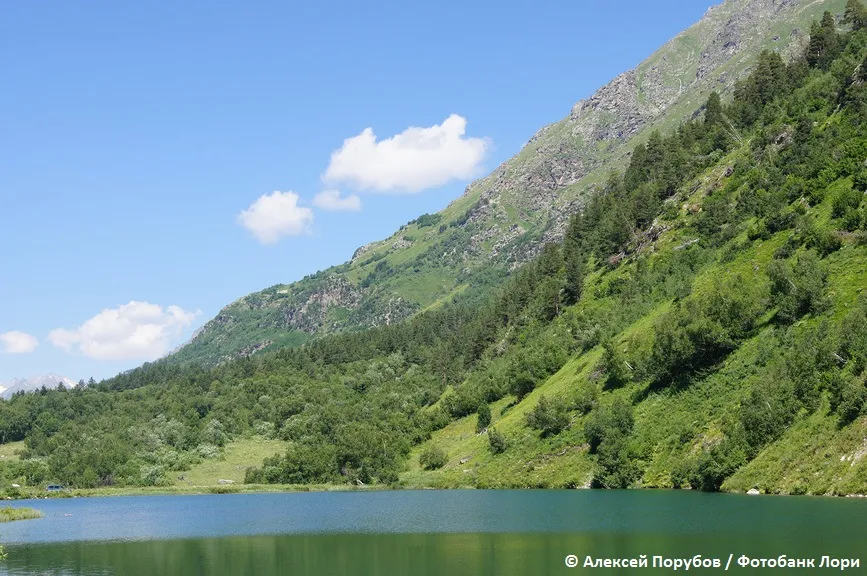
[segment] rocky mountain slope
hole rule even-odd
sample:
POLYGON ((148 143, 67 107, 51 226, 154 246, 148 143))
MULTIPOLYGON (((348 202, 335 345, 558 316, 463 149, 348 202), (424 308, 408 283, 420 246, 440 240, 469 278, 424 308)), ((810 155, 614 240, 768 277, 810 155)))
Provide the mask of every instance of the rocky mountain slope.
POLYGON ((13 378, 10 382, 0 383, 0 398, 9 399, 14 394, 21 391, 28 392, 40 389, 44 386, 51 389, 55 388, 61 383, 67 387, 73 387, 78 384, 69 378, 52 373, 32 376, 28 378, 13 378))
POLYGON ((747 71, 757 52, 767 47, 787 55, 802 48, 808 37, 809 23, 826 10, 841 14, 845 0, 728 0, 708 10, 701 20, 672 39, 634 69, 619 75, 592 96, 575 104, 567 117, 538 131, 521 151, 490 174, 468 186, 464 194, 439 214, 426 215, 409 223, 387 239, 358 248, 350 261, 287 285, 278 285, 242 298, 225 307, 188 344, 170 357, 169 361, 209 364, 275 347, 298 344, 321 334, 393 323, 448 300, 470 288, 479 289, 537 254, 545 242, 561 239, 567 221, 611 170, 621 169, 632 148, 656 129, 665 130, 698 113, 711 90, 726 95, 747 71))

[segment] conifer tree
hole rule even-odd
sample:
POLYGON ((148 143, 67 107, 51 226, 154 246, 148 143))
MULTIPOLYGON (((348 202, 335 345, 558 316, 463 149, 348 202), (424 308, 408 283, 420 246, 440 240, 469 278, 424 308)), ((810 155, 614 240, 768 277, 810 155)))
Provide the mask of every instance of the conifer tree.
POLYGON ((723 120, 723 113, 721 101, 719 94, 715 91, 709 95, 705 110, 705 124, 709 126, 720 124, 723 120))
POLYGON ((583 288, 584 272, 584 255, 581 245, 581 238, 580 234, 581 218, 580 214, 574 214, 571 219, 567 228, 563 244, 563 255, 565 272, 564 303, 568 305, 574 304, 580 300, 583 288))
POLYGON ((822 18, 821 22, 812 22, 810 33, 810 41, 807 53, 807 60, 810 65, 824 70, 827 69, 839 50, 840 39, 836 29, 833 17, 830 12, 825 11, 822 18))
POLYGON ((867 10, 859 0, 848 0, 844 12, 843 22, 847 24, 851 25, 853 31, 857 31, 867 26, 867 10))

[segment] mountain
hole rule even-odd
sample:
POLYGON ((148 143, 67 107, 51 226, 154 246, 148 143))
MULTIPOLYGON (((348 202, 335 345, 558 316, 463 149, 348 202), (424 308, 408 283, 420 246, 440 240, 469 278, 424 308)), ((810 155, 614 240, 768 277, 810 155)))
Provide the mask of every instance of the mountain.
MULTIPOLYGON (((78 391, 22 395, 0 402, 0 439, 27 442, 26 462, 0 462, 0 476, 34 487, 33 478, 50 478, 76 488, 158 486, 197 490, 182 480, 189 469, 192 478, 222 455, 246 453, 243 477, 245 484, 509 488, 690 488, 712 491, 840 495, 867 494, 867 189, 867 9, 849 1, 846 20, 827 13, 811 24, 809 43, 787 64, 777 51, 763 50, 753 56, 753 68, 724 99, 713 93, 697 105, 695 118, 647 136, 617 172, 591 191, 559 235, 490 289, 434 306, 405 320, 357 331, 323 334, 303 346, 263 351, 210 366, 176 362, 154 362, 78 391)), ((422 228, 437 226, 436 216, 425 216, 422 228)), ((226 490, 214 476, 210 489, 226 490)))
POLYGON ((323 334, 390 324, 450 300, 466 291, 484 291, 521 263, 532 259, 546 242, 561 239, 569 215, 579 210, 612 169, 621 169, 635 144, 645 140, 653 130, 669 130, 698 113, 711 90, 730 95, 737 79, 748 72, 756 54, 763 48, 775 49, 787 57, 803 48, 811 21, 820 17, 823 10, 841 13, 845 0, 729 0, 712 8, 695 24, 672 39, 634 69, 619 75, 592 96, 575 104, 567 117, 538 131, 519 153, 484 178, 469 185, 463 195, 438 214, 424 215, 406 224, 387 239, 357 248, 350 261, 289 284, 280 284, 246 296, 224 307, 192 340, 169 358, 170 362, 194 362, 207 365, 277 347, 296 345, 323 334))
POLYGON ((29 392, 40 389, 44 386, 50 389, 56 388, 61 383, 68 388, 77 386, 77 383, 71 379, 52 373, 41 375, 37 375, 22 379, 14 378, 9 382, 0 384, 0 398, 10 399, 14 393, 22 391, 29 392))

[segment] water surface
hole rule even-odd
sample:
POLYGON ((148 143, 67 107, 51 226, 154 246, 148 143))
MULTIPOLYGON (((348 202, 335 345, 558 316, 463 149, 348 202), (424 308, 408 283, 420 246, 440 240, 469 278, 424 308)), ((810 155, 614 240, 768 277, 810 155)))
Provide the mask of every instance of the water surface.
MULTIPOLYGON (((618 558, 660 555, 671 558, 696 556, 728 558, 729 554, 762 557, 792 556, 818 559, 823 555, 867 560, 867 504, 865 500, 800 497, 761 497, 670 491, 425 491, 155 496, 64 499, 15 502, 42 510, 45 518, 0 525, 0 537, 10 555, 3 568, 11 574, 100 574, 111 575, 178 574, 433 574, 556 574, 601 572, 566 568, 566 555, 618 558)), ((732 566, 739 573, 759 572, 732 566)))

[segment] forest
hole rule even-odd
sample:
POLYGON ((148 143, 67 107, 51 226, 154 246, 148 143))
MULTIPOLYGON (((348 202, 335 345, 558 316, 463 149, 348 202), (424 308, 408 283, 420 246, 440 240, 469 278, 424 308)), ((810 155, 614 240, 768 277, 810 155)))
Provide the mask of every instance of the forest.
MULTIPOLYGON (((522 442, 546 442, 568 436, 592 465, 591 486, 616 489, 648 484, 660 446, 646 434, 640 407, 654 397, 683 394, 718 372, 738 350, 755 349, 751 373, 732 384, 740 396, 724 410, 677 432, 678 441, 668 447, 663 485, 715 491, 798 422, 823 413, 844 431, 867 413, 867 294, 862 294, 867 239, 867 10, 852 0, 838 22, 830 12, 812 26, 805 51, 788 62, 773 50, 760 53, 750 74, 738 82, 727 102, 713 92, 695 116, 670 133, 654 132, 634 150, 625 169, 610 176, 572 217, 561 242, 546 244, 537 258, 518 267, 502 283, 488 283, 396 325, 322 337, 304 344, 232 360, 211 368, 158 361, 103 381, 0 399, 0 443, 25 441, 20 460, 0 463, 1 486, 57 483, 80 488, 168 485, 171 477, 220 454, 235 439, 253 435, 285 441, 286 450, 245 471, 250 484, 400 484, 412 453, 425 473, 436 474, 454 455, 438 444, 438 431, 465 418, 484 437, 491 462, 506 458, 522 442), (571 361, 590 358, 593 368, 571 379, 562 394, 531 394, 571 361), (498 418, 524 404, 521 434, 498 425, 498 418), (756 255, 773 245, 765 261, 756 255)), ((424 214, 418 225, 439 226, 439 215, 424 214)))

